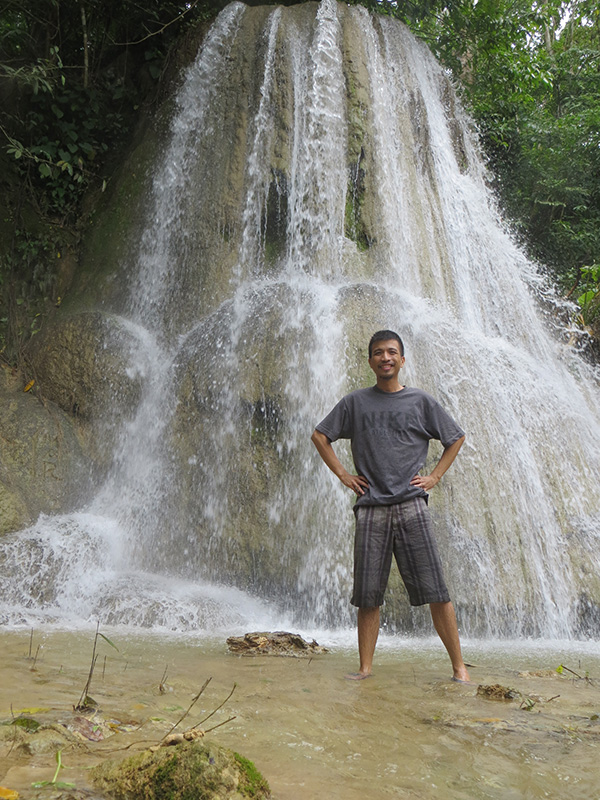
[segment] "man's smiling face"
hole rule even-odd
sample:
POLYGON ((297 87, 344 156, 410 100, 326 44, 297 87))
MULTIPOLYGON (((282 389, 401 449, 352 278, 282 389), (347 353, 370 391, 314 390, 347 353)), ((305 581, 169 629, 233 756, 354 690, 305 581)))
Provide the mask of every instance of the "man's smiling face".
POLYGON ((401 355, 398 341, 393 340, 379 341, 374 344, 372 350, 372 354, 369 360, 369 364, 377 378, 378 382, 391 383, 397 382, 398 375, 405 362, 405 358, 401 355))

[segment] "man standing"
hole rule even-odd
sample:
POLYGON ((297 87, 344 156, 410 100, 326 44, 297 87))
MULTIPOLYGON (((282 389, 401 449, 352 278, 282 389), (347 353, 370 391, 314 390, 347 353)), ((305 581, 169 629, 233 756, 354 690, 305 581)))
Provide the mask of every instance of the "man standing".
POLYGON ((469 682, 469 675, 462 657, 455 612, 447 590, 427 508, 428 491, 436 485, 453 462, 465 439, 464 432, 440 405, 426 392, 399 384, 399 373, 405 362, 403 342, 395 331, 383 330, 375 333, 369 343, 369 364, 378 379, 375 386, 357 390, 345 396, 316 427, 312 440, 324 462, 345 486, 353 490, 357 496, 355 507, 354 585, 351 603, 358 607, 359 672, 346 676, 357 681, 370 676, 380 623, 379 608, 383 602, 393 553, 412 605, 429 604, 434 625, 451 659, 454 681, 469 682), (337 457, 331 443, 342 438, 350 439, 356 475, 350 474, 337 457), (439 439, 445 448, 440 459, 429 475, 418 475, 425 463, 430 439, 439 439))

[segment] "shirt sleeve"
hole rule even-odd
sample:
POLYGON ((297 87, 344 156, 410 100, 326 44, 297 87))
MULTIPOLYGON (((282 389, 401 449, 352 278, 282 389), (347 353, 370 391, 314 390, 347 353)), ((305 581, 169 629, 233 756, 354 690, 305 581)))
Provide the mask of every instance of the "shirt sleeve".
POLYGON ((443 407, 434 399, 430 398, 427 417, 427 431, 430 438, 439 440, 444 447, 448 447, 464 436, 465 432, 443 407))
POLYGON ((350 416, 346 400, 346 398, 342 398, 323 420, 317 424, 316 430, 326 435, 331 442, 341 439, 347 439, 351 438, 351 433, 350 416))

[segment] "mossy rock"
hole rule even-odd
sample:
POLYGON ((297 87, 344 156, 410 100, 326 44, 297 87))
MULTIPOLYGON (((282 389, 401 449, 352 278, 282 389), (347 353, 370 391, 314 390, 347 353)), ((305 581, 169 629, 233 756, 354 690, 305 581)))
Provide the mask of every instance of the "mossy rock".
POLYGON ((135 800, 142 797, 146 800, 241 800, 267 798, 271 796, 268 784, 252 762, 234 752, 215 745, 192 741, 169 747, 162 747, 155 751, 147 750, 119 763, 105 762, 92 770, 91 776, 95 786, 116 800, 135 800))

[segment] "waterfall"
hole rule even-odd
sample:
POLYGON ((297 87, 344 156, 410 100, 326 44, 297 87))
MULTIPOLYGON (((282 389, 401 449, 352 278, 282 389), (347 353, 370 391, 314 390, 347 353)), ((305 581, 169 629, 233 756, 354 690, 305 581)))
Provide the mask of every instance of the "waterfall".
MULTIPOLYGON (((345 392, 373 382, 366 361, 367 340, 377 328, 393 328, 404 338, 407 360, 405 382, 431 392, 467 430, 466 446, 430 501, 451 592, 463 632, 476 636, 586 637, 600 634, 600 582, 597 553, 600 536, 600 419, 597 375, 543 310, 550 302, 543 280, 507 233, 496 208, 473 128, 441 66, 400 22, 328 0, 291 7, 228 5, 214 23, 180 85, 160 162, 153 165, 143 233, 132 250, 127 299, 113 316, 127 336, 127 358, 144 385, 139 406, 122 422, 111 468, 93 501, 76 514, 42 518, 32 528, 3 539, 0 624, 89 620, 181 631, 207 630, 273 619, 307 627, 344 626, 351 622, 352 498, 320 461, 309 440, 315 425, 345 392)), ((424 631, 423 617, 409 608, 397 578, 392 578, 383 614, 391 630, 424 631)), ((349 465, 347 444, 335 445, 349 465)), ((431 461, 442 451, 432 442, 431 461)))

